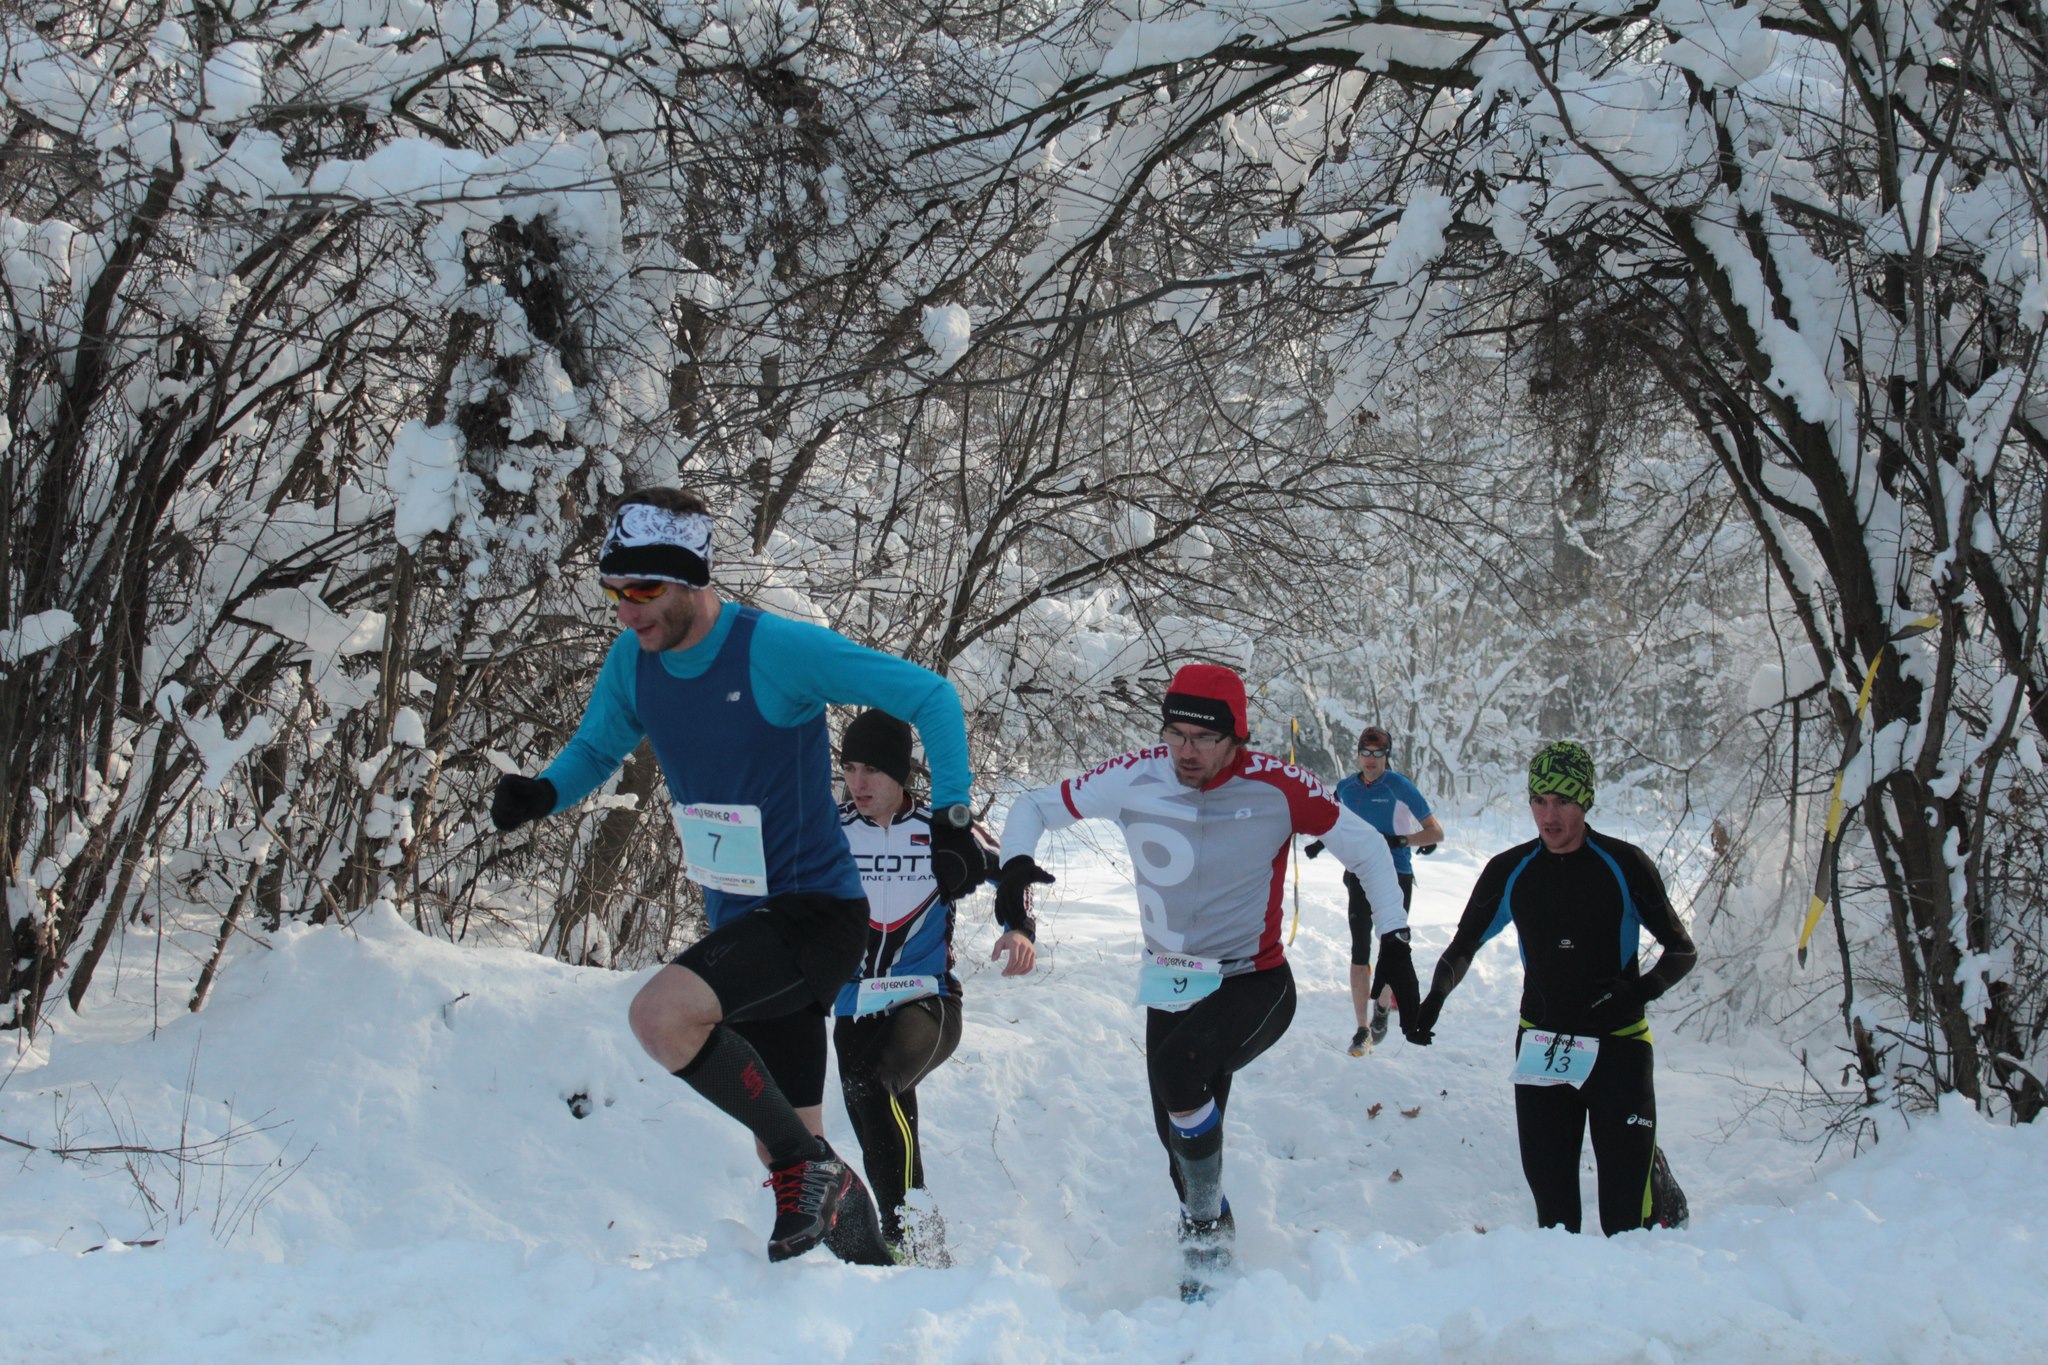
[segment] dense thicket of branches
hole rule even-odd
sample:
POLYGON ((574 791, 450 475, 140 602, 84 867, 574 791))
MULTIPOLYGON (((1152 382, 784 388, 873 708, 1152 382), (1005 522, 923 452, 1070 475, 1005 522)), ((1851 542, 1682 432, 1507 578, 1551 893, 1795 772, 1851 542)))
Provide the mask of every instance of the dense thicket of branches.
MULTIPOLYGON (((1252 168, 1225 196, 1242 207, 1232 279, 1189 284, 1259 294, 1261 308, 1296 309, 1331 362, 1330 419, 1402 403, 1401 377, 1474 338, 1491 338, 1538 404, 1578 370, 1631 366, 1687 414, 1766 555, 1798 646, 1761 704, 1806 706, 1835 738, 1804 735, 1807 754, 1850 748, 1848 805, 1860 809, 1878 896, 1839 916, 1844 979, 1875 976, 1887 1001, 1844 992, 1865 1083, 2002 1094, 2022 1116, 2039 1109, 2044 997, 2035 888, 1984 880, 1987 866, 2022 866, 2038 843, 2043 445, 2037 372, 2043 313, 2042 15, 2028 6, 1892 3, 1459 4, 1348 10, 1250 5, 1138 6, 1114 1, 1063 11, 1011 51, 1036 88, 1004 91, 998 123, 1021 157, 1046 148, 1071 167, 1054 235, 1017 307, 1041 310, 1180 195, 1202 196, 1232 164, 1252 168), (1867 672, 1873 677, 1867 718, 1854 705, 1867 672)), ((1567 518, 1582 489, 1569 474, 1557 489, 1567 518)), ((1797 769, 1801 725, 1788 744, 1770 759, 1797 769)), ((1578 437, 1552 421, 1568 469, 1578 437)))
MULTIPOLYGON (((1844 1013, 1869 1088, 1954 1089, 2036 1111, 2048 984, 2039 964, 2042 542, 2040 15, 1994 5, 1442 4, 1422 10, 1119 1, 1066 6, 345 3, 307 0, 74 6, 0 3, 0 490, 0 847, 8 879, 0 1021, 30 1028, 55 1000, 81 1006, 122 926, 184 905, 197 1005, 237 928, 394 904, 432 933, 497 933, 579 961, 644 963, 694 931, 644 753, 582 813, 500 840, 478 818, 496 771, 542 762, 567 735, 610 629, 588 571, 609 498, 627 484, 687 478, 720 508, 726 586, 947 670, 968 700, 982 769, 1012 781, 1133 736, 1168 668, 1195 654, 1242 664, 1260 685, 1261 739, 1294 734, 1323 763, 1368 716, 1399 726, 1420 775, 1470 803, 1506 794, 1533 740, 1566 732, 1594 742, 1616 791, 1684 810, 1732 918, 1730 969, 1761 942, 1781 962, 1825 786, 1848 746, 1859 826, 1836 905, 1844 1013), (1733 869, 1768 857, 1778 885, 1744 899, 1733 869), (1749 707, 1762 734, 1717 751, 1749 707)), ((1736 981, 1732 997, 1762 1009, 1777 987, 1736 981)))

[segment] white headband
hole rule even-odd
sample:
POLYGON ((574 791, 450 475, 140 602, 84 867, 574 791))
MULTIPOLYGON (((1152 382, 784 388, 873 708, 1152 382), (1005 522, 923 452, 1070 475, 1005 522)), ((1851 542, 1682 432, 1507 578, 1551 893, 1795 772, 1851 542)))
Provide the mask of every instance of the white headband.
POLYGON ((600 575, 676 582, 695 587, 706 587, 710 581, 712 519, 702 512, 677 512, 644 503, 629 503, 620 508, 606 536, 599 559, 600 575))

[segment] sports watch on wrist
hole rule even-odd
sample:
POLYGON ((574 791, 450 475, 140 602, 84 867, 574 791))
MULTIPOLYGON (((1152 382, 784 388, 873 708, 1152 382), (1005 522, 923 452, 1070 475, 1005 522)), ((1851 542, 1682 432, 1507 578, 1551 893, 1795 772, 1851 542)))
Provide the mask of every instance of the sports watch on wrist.
POLYGON ((954 803, 944 806, 935 808, 932 813, 933 823, 964 831, 972 825, 972 813, 969 806, 964 803, 954 803))

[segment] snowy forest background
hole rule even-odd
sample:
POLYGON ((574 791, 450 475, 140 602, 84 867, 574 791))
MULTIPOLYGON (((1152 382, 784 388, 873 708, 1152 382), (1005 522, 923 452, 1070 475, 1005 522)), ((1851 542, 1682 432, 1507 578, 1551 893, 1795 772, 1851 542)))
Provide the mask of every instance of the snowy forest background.
POLYGON ((1601 807, 1671 831, 1659 854, 1703 946, 1702 1030, 1782 1024, 1833 1102, 1923 1105, 1945 1091, 2025 1121, 2045 1102, 2043 533, 2048 437, 2039 348, 2048 310, 2048 13, 1987 0, 1089 3, 273 0, 76 5, 0 0, 0 584, 1 1026, 32 1035, 54 1010, 92 1011, 95 982, 122 950, 198 1011, 237 938, 390 908, 428 934, 626 969, 662 961, 697 928, 646 753, 578 814, 499 838, 482 814, 499 771, 532 771, 568 737, 613 627, 593 571, 609 498, 628 485, 682 480, 715 502, 725 588, 945 671, 966 700, 985 800, 1146 736, 1170 668, 1195 656, 1238 665, 1255 687, 1254 741, 1337 775, 1361 721, 1389 725, 1404 769, 1451 814, 1519 803, 1522 765, 1542 738, 1580 738, 1602 765, 1601 807), (1804 971, 1791 951, 1816 884, 1828 909, 1804 971), (1838 855, 1824 841, 1831 784, 1846 764, 1838 855))

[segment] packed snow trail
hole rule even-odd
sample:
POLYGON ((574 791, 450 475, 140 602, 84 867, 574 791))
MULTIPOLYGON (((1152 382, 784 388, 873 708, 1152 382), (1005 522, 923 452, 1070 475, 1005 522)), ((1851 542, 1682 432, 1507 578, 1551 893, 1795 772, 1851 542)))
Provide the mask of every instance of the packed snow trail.
MULTIPOLYGON (((351 931, 290 929, 232 964, 203 1015, 183 1012, 184 990, 129 959, 114 995, 47 1032, 0 1088, 0 1134, 40 1146, 193 1140, 248 1125, 220 1165, 84 1163, 20 1153, 0 1174, 0 1265, 9 1287, 9 1361, 956 1361, 1909 1361, 2026 1359, 2048 1294, 2048 1141, 2040 1131, 1989 1126, 1966 1110, 1890 1130, 1877 1150, 1853 1162, 1783 1130, 1808 1119, 1769 1098, 1796 1078, 1783 1050, 1762 1037, 1706 1045, 1661 1027, 1676 1000, 1657 1005, 1660 1134, 1693 1205, 1690 1229, 1604 1238, 1536 1230, 1516 1151, 1508 1072, 1520 970, 1511 934, 1482 953, 1425 1051, 1399 1038, 1353 1059, 1340 872, 1304 864, 1302 929, 1291 951, 1302 998, 1291 1032, 1238 1077, 1228 1117, 1224 1181, 1238 1227, 1234 1266, 1203 1304, 1181 1304, 1173 1195, 1147 1108, 1135 983, 1138 925, 1121 857, 1085 843, 1086 825, 1043 859, 1061 878, 1042 900, 1039 972, 1007 981, 985 962, 995 931, 980 900, 962 917, 967 1029, 958 1054, 920 1087, 929 1176, 957 1264, 949 1270, 852 1268, 818 1254, 772 1267, 763 1252, 771 1202, 745 1136, 644 1058, 623 1023, 633 977, 433 941, 386 915, 351 931), (171 1213, 167 1232, 142 1213, 138 1184, 171 1213)), ((1520 836, 1468 837, 1417 867, 1417 966, 1433 966, 1486 852, 1520 836)), ((828 1136, 854 1153, 834 1085, 827 1096, 828 1136)))

